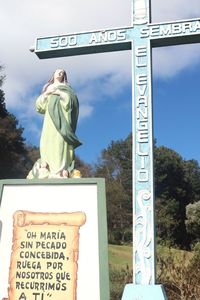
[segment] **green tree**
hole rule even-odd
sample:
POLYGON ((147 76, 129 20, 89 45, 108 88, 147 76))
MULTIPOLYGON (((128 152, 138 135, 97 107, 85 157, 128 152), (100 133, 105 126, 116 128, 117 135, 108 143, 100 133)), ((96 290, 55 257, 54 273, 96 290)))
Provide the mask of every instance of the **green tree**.
POLYGON ((158 147, 155 146, 154 151, 155 186, 156 204, 156 208, 157 230, 159 239, 166 242, 166 239, 170 245, 177 245, 183 248, 189 248, 191 237, 188 233, 185 226, 186 214, 186 207, 189 203, 199 199, 200 193, 200 175, 198 163, 194 160, 187 161, 182 159, 182 157, 175 151, 164 146, 158 147))
POLYGON ((39 158, 40 157, 39 148, 35 146, 29 145, 25 145, 26 151, 25 159, 24 164, 24 171, 25 177, 27 176, 29 172, 32 168, 34 164, 39 158))
POLYGON ((200 200, 200 167, 197 160, 191 159, 193 160, 184 160, 184 168, 185 180, 187 183, 187 192, 189 196, 190 200, 189 202, 193 203, 200 200))
MULTIPOLYGON (((6 108, 5 101, 5 94, 3 90, 1 88, 0 91, 0 118, 3 118, 7 116, 8 114, 8 112, 6 108)), ((0 87, 2 87, 3 82, 5 78, 5 75, 2 75, 1 73, 0 78, 0 87)), ((1 65, 0 68, 0 72, 1 72, 3 68, 1 65)))
MULTIPOLYGON (((8 112, 6 108, 5 101, 5 95, 1 87, 3 83, 5 76, 1 75, 0 78, 0 179, 11 178, 24 178, 26 170, 24 168, 27 152, 24 139, 22 136, 23 132, 23 128, 19 126, 18 122, 14 115, 8 112)), ((2 67, 0 67, 0 70, 2 70, 2 67)))
MULTIPOLYGON (((163 146, 157 147, 155 143, 154 152, 155 193, 156 197, 156 225, 158 238, 161 242, 189 249, 193 237, 190 232, 186 229, 186 206, 190 203, 197 202, 200 198, 200 168, 198 162, 194 160, 185 160, 175 151, 163 146)), ((95 167, 95 176, 106 178, 107 204, 108 217, 109 237, 116 240, 116 235, 118 235, 118 240, 122 240, 127 230, 131 231, 132 225, 132 147, 131 134, 124 140, 112 141, 108 147, 102 151, 101 156, 95 167)))
POLYGON ((82 177, 92 177, 93 175, 93 170, 91 165, 86 163, 77 156, 75 158, 75 168, 79 170, 81 173, 82 177))
POLYGON ((166 241, 167 239, 169 243, 173 245, 176 244, 183 247, 182 242, 188 245, 187 239, 188 239, 184 221, 185 221, 185 207, 188 203, 188 199, 186 197, 185 183, 184 176, 183 161, 180 155, 174 151, 163 146, 159 147, 154 147, 154 160, 155 182, 155 192, 156 198, 159 198, 159 201, 156 201, 156 208, 157 232, 160 239, 166 241))
POLYGON ((187 220, 185 221, 187 230, 192 236, 193 237, 193 241, 198 242, 200 241, 200 201, 197 202, 188 204, 186 207, 186 214, 187 220))
POLYGON ((132 224, 132 156, 131 158, 132 151, 132 147, 131 134, 124 140, 112 141, 108 147, 102 151, 101 156, 98 163, 95 167, 95 177, 104 177, 106 180, 106 196, 107 202, 108 222, 108 226, 109 240, 112 242, 122 242, 132 238, 130 233, 132 224))

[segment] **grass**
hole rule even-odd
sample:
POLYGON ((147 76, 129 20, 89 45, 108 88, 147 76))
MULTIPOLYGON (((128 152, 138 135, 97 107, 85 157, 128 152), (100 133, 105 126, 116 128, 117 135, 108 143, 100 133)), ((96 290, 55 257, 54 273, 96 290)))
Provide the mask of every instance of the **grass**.
POLYGON ((128 245, 109 245, 108 254, 109 262, 110 284, 110 300, 117 300, 121 299, 124 288, 127 282, 132 282, 132 246, 128 245))
MULTIPOLYGON (((168 292, 169 300, 175 299, 186 300, 192 299, 196 300, 200 298, 185 296, 186 297, 181 296, 179 297, 176 293, 174 297, 173 292, 174 286, 173 284, 176 283, 179 291, 184 291, 185 287, 182 287, 182 283, 186 282, 185 276, 188 277, 187 266, 191 260, 193 256, 192 252, 185 251, 164 246, 158 245, 156 249, 157 261, 157 274, 158 282, 166 285, 167 282, 168 287, 166 286, 168 292), (169 291, 169 284, 172 285, 169 291)), ((124 287, 127 282, 132 282, 132 245, 109 245, 109 250, 108 254, 109 258, 110 280, 111 296, 110 300, 122 299, 121 298, 124 287)), ((188 288, 185 290, 192 290, 194 286, 188 283, 188 288)))
POLYGON ((108 250, 109 250, 108 254, 109 260, 109 264, 110 264, 112 268, 114 268, 118 270, 122 269, 126 269, 127 265, 128 265, 131 270, 132 268, 132 245, 109 245, 108 250))
MULTIPOLYGON (((108 248, 109 252, 108 253, 109 260, 109 264, 114 268, 118 270, 121 269, 125 269, 128 264, 129 269, 132 269, 132 245, 109 245, 108 248)), ((165 260, 169 258, 169 257, 173 257, 177 263, 177 264, 181 264, 183 261, 185 265, 189 262, 193 255, 193 253, 192 252, 166 247, 168 246, 157 245, 156 248, 156 252, 157 256, 165 260)))

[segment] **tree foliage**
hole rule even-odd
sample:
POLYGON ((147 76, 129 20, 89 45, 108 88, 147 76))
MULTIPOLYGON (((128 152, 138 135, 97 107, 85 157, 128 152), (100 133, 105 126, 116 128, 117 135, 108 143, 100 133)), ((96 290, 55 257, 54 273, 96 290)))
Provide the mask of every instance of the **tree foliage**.
POLYGON ((186 218, 187 216, 186 225, 187 231, 190 233, 195 241, 195 242, 199 242, 200 240, 200 201, 197 202, 188 204, 186 207, 186 218))
POLYGON ((92 177, 93 173, 93 170, 91 165, 86 163, 82 160, 81 160, 79 156, 76 156, 75 159, 75 168, 79 170, 82 176, 82 177, 86 178, 87 177, 92 177))
MULTIPOLYGON (((162 243, 188 249, 195 238, 191 233, 186 226, 186 208, 189 203, 196 203, 200 198, 200 168, 198 162, 194 160, 185 160, 175 151, 163 146, 157 147, 155 143, 154 150, 155 195, 156 201, 156 225, 158 241, 162 243)), ((109 237, 110 241, 117 242, 127 240, 127 236, 131 237, 130 232, 132 228, 132 159, 131 155, 132 151, 132 147, 131 134, 124 140, 112 141, 108 147, 102 151, 99 161, 96 165, 95 172, 95 176, 100 177, 106 177, 107 204, 109 237)))
MULTIPOLYGON (((1 87, 3 83, 5 76, 1 75, 0 78, 0 179, 13 178, 25 178, 27 173, 26 164, 28 153, 28 149, 26 148, 25 141, 22 135, 23 133, 23 127, 19 126, 18 121, 15 116, 7 111, 5 103, 5 95, 1 87)), ((0 71, 3 69, 0 67, 0 71)))
POLYGON ((121 241, 130 240, 131 238, 130 230, 132 222, 132 156, 131 158, 132 150, 131 135, 129 135, 126 140, 112 141, 108 148, 103 150, 101 154, 101 158, 95 168, 95 177, 102 177, 106 178, 106 196, 107 202, 108 224, 108 230, 109 238, 110 242, 118 243, 121 241))
POLYGON ((182 248, 189 248, 192 238, 185 225, 186 217, 186 206, 190 203, 200 199, 200 169, 197 161, 193 160, 185 160, 175 151, 164 146, 158 147, 154 146, 154 158, 155 180, 156 209, 157 223, 157 233, 160 240, 165 243, 172 245, 180 246, 182 248))

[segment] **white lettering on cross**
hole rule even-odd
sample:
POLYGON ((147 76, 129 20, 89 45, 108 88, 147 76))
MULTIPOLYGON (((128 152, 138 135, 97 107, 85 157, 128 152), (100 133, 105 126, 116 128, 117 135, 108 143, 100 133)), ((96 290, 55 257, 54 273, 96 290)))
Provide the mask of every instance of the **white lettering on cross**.
POLYGON ((95 33, 92 33, 89 42, 89 44, 93 44, 104 43, 118 41, 122 41, 126 39, 126 30, 112 30, 108 31, 103 31, 95 33))
POLYGON ((136 67, 147 67, 146 56, 147 58, 147 48, 144 44, 144 46, 140 46, 136 47, 135 53, 136 55, 136 67))
MULTIPOLYGON (((147 45, 140 45, 135 47, 135 65, 138 70, 143 70, 138 73, 135 78, 136 84, 136 121, 137 135, 136 152, 138 156, 138 164, 139 168, 136 174, 138 182, 148 182, 149 178, 149 171, 147 167, 149 156, 149 152, 147 151, 148 147, 149 138, 148 115, 148 99, 147 95, 148 89, 147 91, 148 85, 148 77, 146 69, 147 67, 147 45)), ((153 31, 157 35, 158 28, 155 27, 153 31)))
POLYGON ((71 35, 73 36, 63 36, 59 37, 51 38, 50 43, 51 48, 55 48, 71 46, 72 48, 72 46, 76 46, 77 44, 77 40, 76 35, 71 35))
POLYGON ((140 37, 142 38, 155 37, 174 36, 183 34, 187 34, 194 33, 200 30, 200 21, 194 21, 192 22, 178 22, 170 24, 165 24, 155 25, 147 27, 144 27, 140 29, 140 37))
POLYGON ((149 180, 149 175, 148 170, 144 170, 142 169, 137 171, 138 175, 137 173, 138 177, 137 175, 138 179, 138 181, 141 182, 148 182, 149 180))
POLYGON ((195 31, 200 30, 200 21, 198 21, 194 23, 194 32, 197 32, 195 31))

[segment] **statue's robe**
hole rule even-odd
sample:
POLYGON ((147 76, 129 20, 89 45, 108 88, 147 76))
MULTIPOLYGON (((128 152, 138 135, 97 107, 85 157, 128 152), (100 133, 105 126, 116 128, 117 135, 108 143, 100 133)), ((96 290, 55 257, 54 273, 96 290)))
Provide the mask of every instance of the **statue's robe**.
POLYGON ((39 96, 36 102, 36 108, 39 113, 44 114, 44 119, 42 132, 40 142, 40 148, 41 164, 47 163, 51 174, 58 174, 60 171, 65 170, 72 171, 74 167, 74 149, 82 144, 81 143, 75 134, 76 129, 79 110, 79 106, 77 97, 69 85, 60 85, 56 88, 64 93, 62 99, 60 96, 52 94, 49 95, 45 98, 43 94, 39 96))

